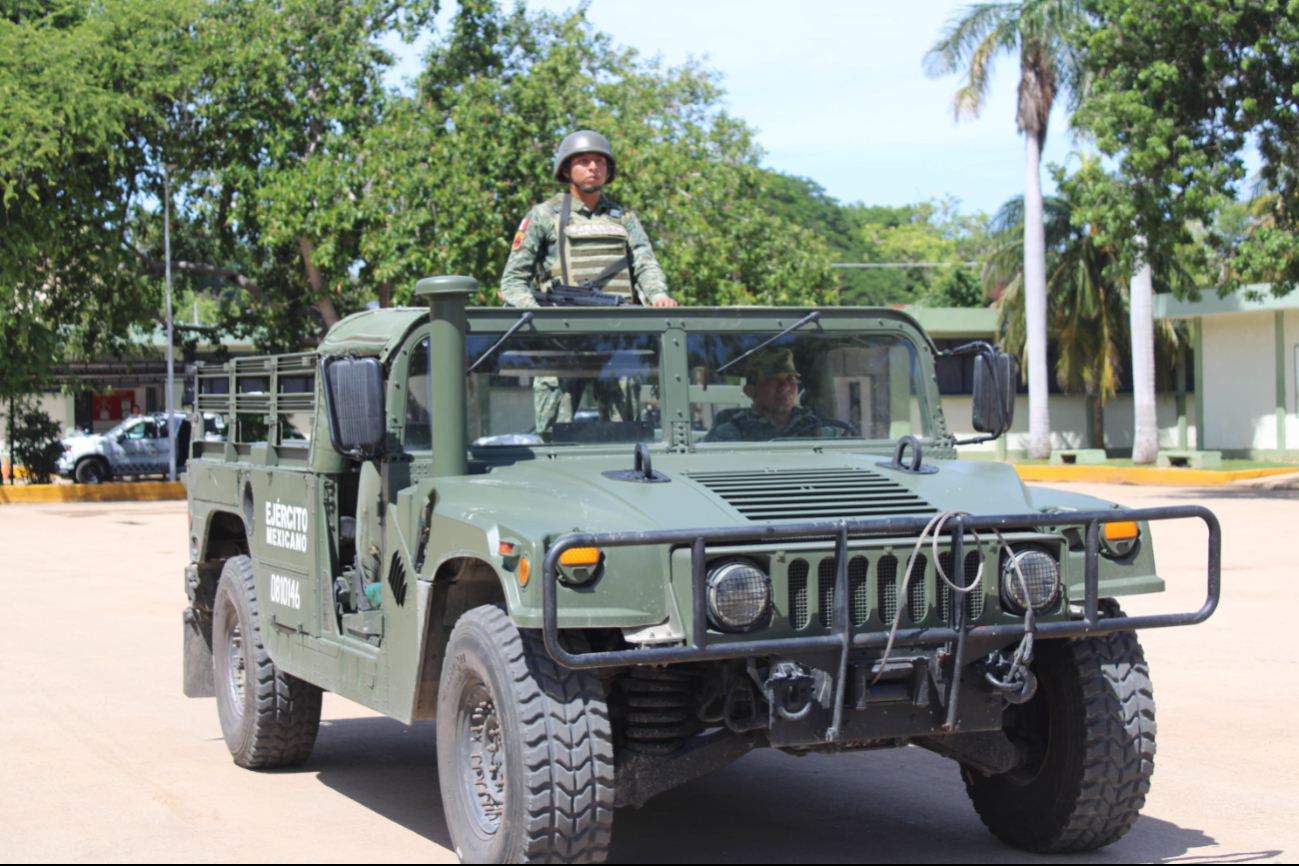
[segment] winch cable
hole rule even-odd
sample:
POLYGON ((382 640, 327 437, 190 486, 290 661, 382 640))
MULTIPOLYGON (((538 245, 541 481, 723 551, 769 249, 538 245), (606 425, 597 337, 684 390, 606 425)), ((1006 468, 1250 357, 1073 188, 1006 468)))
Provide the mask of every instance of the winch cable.
MULTIPOLYGON (((890 630, 889 637, 877 671, 869 685, 875 685, 883 674, 892 650, 904 607, 900 600, 906 598, 914 567, 926 539, 932 532, 932 551, 937 573, 945 585, 962 596, 980 587, 983 579, 986 559, 981 539, 977 531, 971 529, 979 554, 979 564, 975 579, 969 586, 958 586, 949 579, 942 566, 938 546, 943 528, 950 519, 960 516, 974 516, 970 513, 962 511, 945 511, 932 518, 920 535, 909 559, 903 582, 898 594, 899 603, 890 630)), ((1019 580, 1024 597, 1028 602, 1025 617, 1025 633, 1013 657, 1007 680, 998 680, 989 673, 986 677, 990 684, 1002 691, 1012 692, 1020 690, 1026 681, 1025 674, 1032 660, 1035 620, 1033 607, 1026 582, 1017 559, 1012 556, 1010 561, 1019 580)), ((999 531, 993 527, 992 532, 1004 548, 1011 549, 999 531)), ((953 564, 962 568, 964 564, 953 564)), ((959 677, 959 671, 953 674, 959 677)))

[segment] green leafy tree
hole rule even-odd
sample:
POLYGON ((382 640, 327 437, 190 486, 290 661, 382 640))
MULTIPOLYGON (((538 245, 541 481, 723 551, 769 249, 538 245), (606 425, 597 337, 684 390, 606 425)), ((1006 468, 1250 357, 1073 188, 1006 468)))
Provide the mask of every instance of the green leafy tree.
MULTIPOLYGON (((866 261, 866 239, 862 230, 868 220, 867 214, 877 210, 894 211, 887 208, 869 208, 860 203, 844 204, 828 194, 822 186, 811 179, 770 171, 765 176, 759 195, 759 201, 764 210, 790 224, 809 229, 825 242, 832 260, 837 263, 858 263, 866 261)), ((911 298, 910 292, 890 285, 880 286, 880 278, 885 272, 876 269, 836 268, 843 303, 860 305, 900 303, 911 298)))
POLYGON ((964 70, 968 82, 954 97, 954 114, 977 116, 987 97, 994 58, 1005 52, 1017 56, 1020 63, 1017 123, 1026 140, 1025 227, 1023 235, 1025 304, 1027 309, 1030 422, 1029 457, 1042 458, 1050 454, 1046 342, 1047 324, 1046 255, 1040 175, 1040 162, 1051 110, 1058 94, 1079 94, 1079 63, 1069 37, 1085 22, 1081 0, 1024 0, 1010 3, 984 3, 966 7, 949 20, 939 41, 925 55, 927 71, 932 75, 943 75, 964 70))
MULTIPOLYGON (((177 165, 179 215, 172 266, 179 273, 218 278, 237 290, 223 305, 221 325, 254 338, 263 348, 283 350, 311 343, 343 315, 361 307, 367 297, 353 281, 361 230, 357 204, 368 192, 357 176, 365 172, 367 135, 383 121, 393 97, 382 84, 382 73, 396 61, 378 42, 392 32, 410 40, 430 24, 438 6, 434 0, 210 0, 194 28, 206 62, 188 97, 173 106, 168 158, 177 165)), ((151 274, 163 269, 155 220, 151 250, 139 250, 151 274)))
POLYGON ((194 75, 194 47, 188 31, 198 4, 189 0, 117 0, 107 3, 25 0, 7 3, 0 15, 0 334, 0 385, 8 396, 43 385, 58 357, 123 351, 131 327, 148 322, 158 305, 157 282, 143 279, 128 243, 133 231, 132 207, 144 197, 157 195, 157 157, 168 108, 194 75))
POLYGON ((871 208, 864 211, 866 222, 862 229, 865 242, 864 262, 945 264, 949 267, 884 269, 874 270, 878 283, 893 283, 891 303, 902 301, 932 306, 978 307, 986 304, 983 286, 968 264, 983 257, 989 250, 986 214, 961 215, 958 211, 959 200, 950 197, 898 208, 871 208), (876 215, 884 218, 874 222, 876 215))
POLYGON ((636 212, 652 239, 674 297, 685 303, 823 304, 836 302, 837 292, 828 249, 817 235, 765 210, 759 202, 766 174, 757 166, 761 153, 748 126, 722 111, 718 75, 694 63, 667 69, 591 29, 582 10, 564 15, 525 12, 520 6, 507 15, 496 3, 465 0, 448 35, 430 48, 416 98, 393 104, 391 113, 364 140, 366 159, 344 166, 367 191, 355 204, 337 200, 339 207, 357 215, 362 279, 378 287, 381 302, 407 300, 417 277, 441 273, 467 273, 480 278, 482 303, 496 303, 497 281, 516 228, 529 209, 558 190, 550 174, 553 150, 565 134, 581 127, 599 130, 613 142, 620 171, 608 194, 636 212))
POLYGON ((10 409, 7 430, 17 465, 25 468, 28 484, 49 484, 57 468, 57 461, 63 452, 61 426, 30 400, 12 400, 8 405, 10 409))
POLYGON ((1169 256, 1195 242, 1197 229, 1207 227, 1202 240, 1218 256, 1210 284, 1223 294, 1249 283, 1271 283, 1273 292, 1283 296, 1299 284, 1299 3, 1288 0, 1088 0, 1097 22, 1078 31, 1086 46, 1086 65, 1096 75, 1092 95, 1075 116, 1075 122, 1094 136, 1102 152, 1119 157, 1120 175, 1093 178, 1082 205, 1087 217, 1106 225, 1113 241, 1135 260, 1147 249, 1151 257, 1169 256), (1246 174, 1243 156, 1252 140, 1262 158, 1261 192, 1251 211, 1229 231, 1217 215, 1230 210, 1246 174))

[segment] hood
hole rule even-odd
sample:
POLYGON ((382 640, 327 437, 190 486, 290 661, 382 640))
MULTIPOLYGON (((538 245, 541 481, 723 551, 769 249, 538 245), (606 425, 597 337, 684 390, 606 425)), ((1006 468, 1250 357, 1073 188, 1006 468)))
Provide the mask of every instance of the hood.
POLYGON ((66 437, 60 440, 66 451, 70 451, 74 453, 82 453, 99 450, 105 438, 105 434, 84 434, 66 437))
POLYGON ((744 453, 710 454, 663 454, 655 457, 653 467, 671 480, 659 484, 609 479, 604 471, 630 469, 630 457, 595 456, 526 461, 499 467, 486 474, 438 484, 439 502, 455 506, 468 516, 500 523, 530 534, 577 530, 589 532, 679 529, 877 517, 905 514, 920 516, 956 509, 978 514, 1034 512, 1042 509, 1010 465, 988 461, 936 460, 937 473, 916 475, 881 467, 879 454, 744 453))

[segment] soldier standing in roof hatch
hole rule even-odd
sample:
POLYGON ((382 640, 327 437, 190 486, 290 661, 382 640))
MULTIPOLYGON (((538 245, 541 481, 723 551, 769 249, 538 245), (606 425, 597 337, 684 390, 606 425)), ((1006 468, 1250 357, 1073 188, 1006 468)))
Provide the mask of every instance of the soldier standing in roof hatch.
MULTIPOLYGON (((616 177, 617 165, 608 140, 596 132, 585 130, 567 135, 557 151, 552 169, 555 180, 569 188, 532 209, 518 228, 501 278, 500 295, 508 303, 517 307, 537 307, 532 288, 546 292, 556 278, 563 285, 576 285, 587 280, 600 291, 621 296, 629 303, 665 307, 678 306, 668 294, 664 276, 638 218, 601 193, 602 188, 616 177)), ((543 442, 552 442, 556 423, 571 424, 585 389, 586 380, 539 376, 533 380, 537 432, 543 442)), ((639 386, 622 377, 615 379, 598 378, 591 385, 603 421, 637 422, 641 413, 639 386)))
POLYGON ((601 193, 603 187, 615 179, 618 167, 608 140, 596 132, 585 130, 572 133, 562 141, 554 159, 553 174, 556 182, 568 185, 568 189, 532 209, 519 226, 501 278, 500 293, 505 302, 518 307, 538 307, 531 290, 547 291, 556 277, 562 285, 575 285, 588 280, 599 290, 625 298, 629 303, 660 307, 674 307, 678 303, 669 297, 664 276, 637 217, 601 193))

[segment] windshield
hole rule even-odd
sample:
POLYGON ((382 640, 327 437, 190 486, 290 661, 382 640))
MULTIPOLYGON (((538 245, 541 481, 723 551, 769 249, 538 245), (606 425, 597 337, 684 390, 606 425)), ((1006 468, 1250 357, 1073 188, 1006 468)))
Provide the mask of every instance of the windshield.
POLYGON ((694 334, 688 338, 692 434, 695 443, 774 441, 797 439, 845 439, 894 440, 903 435, 930 437, 930 419, 916 346, 906 339, 889 334, 799 331, 787 335, 746 357, 742 357, 773 334, 694 334))
MULTIPOLYGON (((514 335, 467 378, 467 434, 472 447, 548 444, 617 443, 653 442, 662 437, 659 407, 660 338, 649 334, 550 335, 514 335)), ((466 340, 467 363, 471 364, 499 338, 492 335, 474 336, 466 340)))

